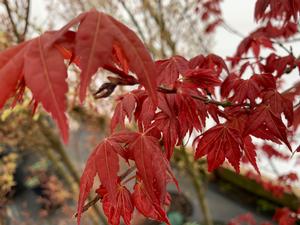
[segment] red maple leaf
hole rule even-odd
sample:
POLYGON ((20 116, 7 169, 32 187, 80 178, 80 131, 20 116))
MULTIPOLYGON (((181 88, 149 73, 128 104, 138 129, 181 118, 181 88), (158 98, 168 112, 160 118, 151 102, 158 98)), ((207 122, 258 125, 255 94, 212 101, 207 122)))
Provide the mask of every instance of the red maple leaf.
POLYGON ((170 159, 173 154, 174 148, 178 141, 180 141, 180 124, 178 120, 175 116, 170 116, 166 114, 163 112, 159 112, 155 117, 155 122, 154 120, 153 126, 157 127, 163 134, 163 139, 164 145, 166 152, 167 159, 170 159))
POLYGON ((107 138, 98 145, 90 156, 88 160, 82 176, 80 182, 80 192, 77 211, 78 215, 77 221, 79 225, 83 206, 93 185, 94 179, 97 173, 103 187, 107 190, 107 194, 106 198, 113 204, 117 201, 118 184, 118 180, 119 162, 118 153, 122 151, 122 147, 112 139, 107 138))
POLYGON ((25 55, 24 65, 25 82, 27 86, 32 92, 34 98, 37 102, 41 102, 45 109, 52 114, 52 116, 57 122, 62 134, 64 141, 68 142, 68 125, 65 113, 67 106, 66 94, 68 90, 68 86, 66 80, 67 76, 67 72, 62 55, 54 48, 47 48, 46 45, 52 37, 51 33, 47 33, 31 41, 26 50, 25 55))
POLYGON ((215 54, 210 54, 205 57, 203 55, 199 55, 191 59, 189 63, 190 69, 210 69, 214 71, 217 75, 218 78, 219 76, 224 69, 228 74, 229 72, 229 71, 226 64, 223 59, 219 56, 215 54))
POLYGON ((273 18, 278 19, 282 19, 284 22, 288 22, 292 17, 296 23, 297 22, 300 11, 300 4, 298 0, 291 0, 287 1, 283 0, 257 0, 256 2, 254 15, 256 20, 263 20, 267 18, 269 19, 273 18))
MULTIPOLYGON (((148 91, 153 101, 156 102, 156 84, 155 80, 156 74, 155 65, 148 52, 134 32, 110 16, 106 14, 98 12, 96 10, 92 10, 84 14, 86 15, 80 20, 80 24, 77 32, 76 39, 75 54, 80 58, 81 70, 82 68, 81 79, 80 98, 83 102, 86 90, 91 78, 97 71, 99 67, 103 67, 106 65, 110 65, 113 57, 113 47, 117 42, 118 49, 123 51, 122 60, 127 59, 129 70, 135 73, 139 79, 139 81, 148 91), (90 32, 92 30, 95 32, 90 32)), ((69 26, 73 26, 72 22, 69 26)))
POLYGON ((156 72, 155 65, 146 48, 134 33, 130 29, 106 14, 92 10, 78 16, 60 30, 45 33, 39 37, 0 53, 0 73, 1 81, 0 107, 2 107, 8 98, 14 93, 18 83, 22 83, 24 74, 25 80, 25 85, 18 87, 17 100, 21 98, 22 90, 27 86, 32 91, 34 99, 36 103, 41 102, 44 108, 51 113, 60 128, 64 141, 67 142, 68 136, 68 125, 65 113, 67 107, 66 102, 67 85, 66 81, 67 75, 67 69, 63 59, 67 59, 79 66, 82 71, 81 73, 80 98, 82 102, 85 98, 86 90, 92 77, 101 66, 110 70, 116 71, 114 63, 118 62, 124 71, 125 76, 128 69, 136 75, 140 83, 147 90, 154 105, 157 103, 156 84, 156 72), (76 34, 69 29, 79 23, 76 34))
MULTIPOLYGON (((248 134, 252 134, 262 127, 263 130, 267 129, 267 132, 272 136, 278 139, 287 145, 287 147, 291 150, 292 150, 290 145, 287 139, 286 128, 281 119, 276 116, 272 110, 271 106, 263 104, 256 108, 256 110, 249 116, 249 121, 253 121, 247 127, 245 133, 248 134)), ((261 138, 266 139, 266 136, 261 138)))
POLYGON ((177 79, 178 79, 180 74, 183 74, 189 67, 189 63, 184 57, 180 56, 174 56, 168 59, 156 61, 156 67, 159 75, 157 81, 160 84, 168 86, 173 85, 177 79))
POLYGON ((156 207, 151 200, 148 193, 147 192, 143 183, 141 182, 137 182, 134 187, 133 198, 134 204, 139 212, 145 216, 145 217, 153 219, 158 221, 165 222, 169 225, 170 223, 164 210, 161 210, 160 207, 156 207))
POLYGON ((273 49, 273 44, 271 40, 264 34, 263 33, 254 31, 247 37, 242 40, 237 49, 236 55, 234 56, 239 57, 240 57, 248 53, 249 50, 252 49, 254 55, 257 59, 260 55, 260 50, 262 46, 269 49, 273 49))
POLYGON ((132 199, 131 194, 128 189, 124 186, 118 185, 116 192, 116 201, 112 202, 109 198, 107 194, 103 196, 102 202, 103 210, 108 219, 109 224, 114 225, 119 225, 120 223, 120 217, 122 217, 124 222, 126 225, 130 225, 131 220, 134 207, 132 199))
POLYGON ((280 118, 282 113, 284 114, 288 122, 288 126, 291 126, 293 123, 293 113, 294 115, 293 108, 293 103, 289 99, 282 95, 276 90, 270 90, 268 91, 263 93, 263 101, 265 104, 269 104, 273 113, 279 118, 280 118))
POLYGON ((239 171, 239 167, 240 159, 242 155, 242 150, 244 147, 243 141, 239 131, 233 128, 227 126, 223 124, 219 124, 211 128, 196 138, 194 143, 197 143, 196 151, 195 156, 195 160, 207 154, 208 170, 212 171, 218 167, 224 162, 226 157, 236 171, 239 171))
POLYGON ((113 132, 117 125, 120 124, 122 128, 125 128, 124 121, 126 116, 130 122, 131 121, 133 113, 135 109, 137 101, 134 94, 131 92, 128 93, 122 96, 118 99, 118 102, 115 108, 113 116, 111 120, 111 132, 113 132))
POLYGON ((241 103, 245 101, 243 100, 250 99, 248 100, 252 103, 255 103, 255 100, 258 96, 259 98, 260 90, 260 89, 254 79, 251 78, 246 80, 240 79, 236 80, 234 86, 235 93, 232 98, 231 98, 233 102, 236 102, 241 103))
POLYGON ((14 92, 17 86, 18 82, 22 77, 24 72, 23 69, 24 62, 23 60, 25 49, 29 42, 25 42, 21 44, 6 50, 0 53, 0 76, 1 80, 0 85, 1 92, 0 97, 0 109, 2 108, 9 97, 14 94, 14 92))
POLYGON ((159 140, 152 136, 148 134, 152 130, 149 130, 144 133, 131 133, 136 139, 128 145, 129 150, 131 151, 134 158, 138 173, 140 177, 144 184, 149 196, 155 205, 161 206, 164 201, 166 194, 167 176, 168 168, 166 163, 164 154, 163 154, 159 145, 159 140))
POLYGON ((295 224, 297 220, 296 218, 291 216, 291 215, 293 212, 289 209, 286 207, 282 208, 280 208, 276 209, 275 215, 273 216, 273 220, 277 221, 279 225, 293 225, 295 224))

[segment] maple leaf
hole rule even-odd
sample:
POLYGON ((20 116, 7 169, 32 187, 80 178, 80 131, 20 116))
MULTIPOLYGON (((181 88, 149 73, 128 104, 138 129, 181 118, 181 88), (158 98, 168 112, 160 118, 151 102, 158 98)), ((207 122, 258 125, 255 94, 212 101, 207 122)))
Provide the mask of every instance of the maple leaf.
POLYGON ((138 117, 136 118, 139 126, 139 130, 142 131, 147 130, 150 126, 154 118, 155 114, 156 107, 153 103, 149 97, 147 97, 143 102, 140 109, 140 113, 138 117))
POLYGON ((258 30, 263 33, 267 36, 271 38, 288 38, 294 35, 298 32, 297 24, 289 21, 283 25, 279 26, 281 27, 275 26, 269 21, 266 26, 259 28, 258 30))
POLYGON ((80 220, 83 206, 93 185, 94 177, 98 174, 100 180, 103 187, 107 190, 107 194, 106 198, 113 204, 117 201, 118 186, 118 178, 117 174, 119 170, 119 164, 118 153, 122 151, 121 149, 122 147, 112 139, 107 138, 98 145, 90 156, 87 162, 82 176, 80 182, 80 191, 77 210, 78 216, 78 224, 80 224, 80 220))
POLYGON ((231 127, 239 131, 243 139, 244 145, 243 151, 244 155, 243 160, 251 163, 251 164, 258 173, 259 174, 261 173, 260 172, 256 162, 256 147, 252 142, 251 136, 245 134, 245 128, 246 128, 249 117, 247 113, 239 110, 237 113, 235 111, 233 115, 231 115, 227 112, 229 115, 227 123, 227 126, 231 127))
POLYGON ((277 55, 273 53, 269 55, 266 60, 266 64, 263 68, 266 73, 272 73, 276 71, 277 72, 276 75, 277 78, 282 76, 285 72, 286 71, 290 71, 293 69, 296 62, 294 56, 290 54, 286 56, 277 56, 277 55))
POLYGON ((289 173, 279 176, 278 179, 280 182, 291 182, 289 183, 295 182, 299 180, 297 173, 293 172, 289 172, 289 173))
POLYGON ((203 55, 199 55, 191 59, 190 60, 189 65, 191 69, 201 69, 199 68, 206 69, 210 69, 214 71, 217 75, 218 78, 221 73, 223 69, 224 70, 228 73, 229 73, 229 71, 226 64, 223 59, 219 56, 214 54, 210 54, 205 57, 203 55))
POLYGON ((221 87, 221 96, 224 98, 228 97, 231 92, 236 85, 235 86, 236 82, 236 81, 240 79, 236 74, 232 73, 233 74, 228 75, 224 81, 222 82, 221 87))
POLYGON ((119 170, 119 162, 118 155, 117 153, 121 151, 121 146, 118 144, 106 138, 96 149, 97 153, 95 157, 97 161, 97 173, 100 179, 101 183, 108 191, 108 195, 111 202, 114 202, 114 197, 117 187, 117 182, 118 178, 117 174, 119 170))
POLYGON ((276 80, 274 76, 272 74, 268 73, 264 73, 260 74, 255 74, 250 78, 254 80, 262 89, 263 90, 276 89, 276 80))
POLYGON ((261 45, 262 46, 266 48, 273 49, 273 44, 271 40, 263 34, 264 33, 254 31, 247 37, 242 40, 237 49, 237 51, 235 55, 236 57, 240 57, 243 55, 248 53, 249 49, 252 49, 253 53, 256 58, 259 58, 261 45))
POLYGON ((93 151, 93 152, 89 157, 86 163, 86 165, 81 177, 80 182, 80 189, 78 201, 77 210, 77 221, 78 225, 80 224, 81 219, 81 215, 83 211, 83 207, 86 199, 87 199, 91 189, 92 189, 94 183, 94 179, 97 173, 96 162, 96 157, 95 157, 97 152, 95 151, 93 151))
POLYGON ((245 131, 246 134, 250 134, 257 131, 260 128, 267 128, 268 130, 269 135, 271 135, 285 143, 288 148, 292 151, 291 147, 287 139, 286 128, 281 119, 276 116, 269 105, 264 105, 262 104, 256 108, 254 112, 250 115, 249 120, 249 121, 253 121, 247 127, 245 131))
POLYGON ((205 125, 206 116, 207 117, 208 117, 205 104, 201 101, 198 101, 192 98, 191 95, 196 96, 201 96, 201 94, 196 90, 192 90, 182 87, 178 88, 177 87, 176 102, 178 109, 178 120, 180 124, 180 139, 181 139, 185 136, 188 131, 190 136, 191 132, 192 134, 193 129, 200 131, 205 125))
POLYGON ((165 157, 162 152, 160 148, 159 143, 157 139, 151 136, 147 136, 146 134, 140 134, 134 143, 131 143, 129 146, 130 149, 132 149, 136 165, 140 176, 145 185, 147 191, 151 199, 155 204, 160 205, 164 200, 166 192, 166 179, 167 177, 165 163, 163 158, 165 157))
POLYGON ((254 15, 256 20, 263 20, 266 18, 270 19, 273 18, 277 19, 281 19, 285 22, 288 22, 292 17, 296 23, 297 22, 300 11, 300 5, 299 1, 295 0, 286 1, 282 0, 257 0, 255 6, 255 11, 254 15))
POLYGON ((156 61, 156 66, 158 73, 159 77, 158 75, 157 81, 159 84, 166 85, 173 85, 175 82, 179 77, 179 75, 184 73, 189 67, 189 61, 187 61, 184 57, 180 56, 174 56, 168 59, 156 61))
POLYGON ((2 108, 7 100, 14 92, 19 81, 23 75, 24 71, 23 70, 24 61, 23 60, 25 49, 29 42, 25 42, 21 44, 8 49, 4 51, 0 52, 0 81, 1 79, 0 86, 1 93, 0 98, 0 109, 2 108))
POLYGON ((285 116, 288 122, 288 126, 291 126, 293 123, 293 103, 289 99, 282 95, 276 90, 270 90, 266 92, 264 92, 263 97, 263 102, 270 105, 272 112, 280 118, 282 112, 285 116))
POLYGON ((162 222, 166 222, 167 224, 171 224, 170 223, 165 212, 166 211, 161 210, 153 205, 153 203, 147 192, 143 183, 138 181, 135 185, 134 187, 134 191, 132 196, 133 198, 134 204, 138 211, 146 217, 155 220, 162 222))
POLYGON ((119 60, 121 56, 123 66, 126 60, 128 69, 137 75, 139 82, 146 88, 155 104, 157 102, 156 89, 156 72, 155 65, 150 55, 145 47, 133 31, 110 16, 95 10, 92 10, 83 14, 71 21, 71 22, 61 29, 60 33, 64 33, 71 27, 80 22, 76 36, 75 54, 80 60, 81 75, 80 96, 80 100, 83 101, 85 97, 87 88, 92 76, 96 73, 99 68, 102 67, 111 65, 115 58, 114 53, 117 48, 119 60))
POLYGON ((223 124, 219 124, 211 128, 195 139, 194 144, 197 144, 195 156, 195 160, 196 159, 200 158, 207 154, 208 170, 212 171, 218 167, 224 162, 226 157, 236 171, 239 171, 239 164, 241 156, 241 152, 244 147, 243 141, 239 131, 233 128, 227 126, 223 124))
POLYGON ((289 209, 286 207, 282 208, 280 208, 276 209, 275 215, 273 216, 273 220, 277 221, 279 225, 293 225, 295 224, 297 220, 296 218, 291 216, 291 215, 293 212, 289 209))
POLYGON ((233 102, 237 102, 241 103, 245 101, 243 100, 249 99, 251 103, 255 103, 255 99, 258 97, 259 97, 260 92, 260 88, 252 77, 250 79, 246 80, 240 79, 236 79, 234 85, 235 94, 234 94, 232 98, 231 98, 233 102))
POLYGON ((253 167, 257 172, 259 175, 260 173, 260 172, 256 162, 256 155, 257 157, 256 151, 256 147, 252 142, 252 140, 250 136, 247 136, 247 137, 243 139, 245 145, 244 146, 244 151, 245 155, 244 155, 246 159, 250 162, 253 167))
POLYGON ((126 225, 130 225, 131 220, 134 207, 132 199, 131 194, 128 189, 124 186, 119 185, 116 192, 116 199, 115 203, 111 202, 107 194, 103 196, 102 202, 103 206, 103 210, 108 219, 109 224, 114 225, 119 225, 120 223, 120 217, 122 217, 124 222, 126 225))
POLYGON ((26 84, 31 91, 35 100, 42 103, 43 107, 52 114, 52 116, 57 122, 62 134, 65 144, 68 140, 68 125, 65 113, 67 107, 66 94, 68 90, 68 86, 66 82, 67 74, 66 66, 65 66, 62 55, 54 48, 46 48, 45 43, 52 37, 51 33, 47 33, 30 42, 25 53, 24 67, 25 79, 26 84))
POLYGON ((180 127, 178 119, 176 117, 170 116, 164 113, 164 112, 160 112, 156 114, 155 119, 153 126, 157 127, 163 134, 163 141, 166 152, 167 159, 170 159, 173 154, 174 148, 178 141, 180 141, 180 127))
POLYGON ((115 108, 113 116, 111 120, 111 132, 113 132, 117 125, 120 124, 121 124, 122 128, 125 128, 124 121, 126 116, 130 121, 131 121, 134 110, 136 106, 136 99, 133 93, 130 92, 122 96, 118 99, 118 102, 115 108))
POLYGON ((207 25, 205 29, 206 34, 207 33, 210 33, 214 31, 215 31, 216 27, 221 24, 222 24, 223 20, 224 19, 219 18, 217 19, 213 22, 207 25))
POLYGON ((184 74, 183 73, 184 78, 184 82, 188 83, 191 87, 195 86, 195 88, 209 89, 209 88, 220 85, 220 81, 217 77, 217 75, 213 70, 209 69, 205 69, 199 68, 201 69, 192 69, 186 70, 184 74))

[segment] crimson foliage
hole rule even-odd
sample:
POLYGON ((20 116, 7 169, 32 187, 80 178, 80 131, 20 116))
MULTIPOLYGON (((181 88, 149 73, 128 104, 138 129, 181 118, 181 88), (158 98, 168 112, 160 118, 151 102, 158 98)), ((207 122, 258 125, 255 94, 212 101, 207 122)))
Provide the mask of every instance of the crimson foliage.
MULTIPOLYGON (((111 134, 98 145, 88 159, 80 184, 80 193, 78 207, 78 223, 79 223, 84 204, 93 186, 95 176, 99 177, 101 185, 96 191, 102 200, 103 208, 110 224, 119 224, 121 216, 126 224, 130 224, 134 208, 147 217, 169 223, 164 206, 169 204, 169 196, 166 190, 168 182, 176 182, 169 165, 169 161, 172 156, 174 147, 182 144, 184 138, 195 131, 201 133, 194 139, 195 159, 207 156, 208 170, 211 171, 219 167, 226 159, 238 171, 242 160, 249 161, 259 174, 259 169, 256 162, 256 148, 252 141, 253 137, 271 141, 276 144, 284 144, 292 151, 287 134, 287 127, 297 128, 300 121, 294 110, 299 111, 299 107, 293 108, 293 101, 299 93, 299 85, 285 92, 279 91, 282 76, 300 67, 300 60, 294 56, 292 52, 285 56, 277 55, 274 45, 279 38, 289 38, 298 32, 296 24, 299 16, 300 8, 300 1, 270 0, 258 0, 256 4, 255 18, 266 22, 242 41, 233 57, 228 59, 231 63, 229 68, 222 58, 214 54, 199 55, 191 59, 186 59, 180 55, 154 62, 148 51, 133 31, 110 16, 93 10, 80 15, 58 31, 47 32, 38 37, 8 49, 0 53, 0 108, 2 108, 9 98, 14 96, 13 106, 21 100, 26 86, 32 93, 34 108, 39 103, 50 113, 60 129, 63 140, 68 141, 68 124, 66 116, 67 103, 66 98, 68 87, 66 80, 68 66, 73 63, 81 70, 79 92, 80 102, 84 101, 92 76, 101 68, 114 73, 116 77, 109 77, 109 82, 102 85, 96 95, 98 97, 105 97, 111 94, 117 85, 138 85, 137 88, 117 98, 117 103, 111 122, 111 134), (134 191, 129 190, 120 174, 119 161, 122 158, 136 167, 134 191), (125 118, 136 121, 138 128, 136 132, 125 130, 125 118), (207 127, 206 120, 209 116, 214 119, 216 125, 204 131, 207 127), (269 48, 272 52, 266 57, 261 56, 261 48, 269 48), (250 78, 243 77, 246 69, 252 70, 250 78), (251 49, 254 57, 246 57, 251 49), (75 32, 70 29, 77 25, 75 32), (273 20, 281 21, 274 24, 273 20)), ((211 12, 216 18, 206 32, 211 32, 213 28, 222 22, 219 1, 199 1, 207 11, 201 14, 203 20, 207 20, 211 12)), ((264 148, 269 155, 282 155, 266 144, 264 148)))

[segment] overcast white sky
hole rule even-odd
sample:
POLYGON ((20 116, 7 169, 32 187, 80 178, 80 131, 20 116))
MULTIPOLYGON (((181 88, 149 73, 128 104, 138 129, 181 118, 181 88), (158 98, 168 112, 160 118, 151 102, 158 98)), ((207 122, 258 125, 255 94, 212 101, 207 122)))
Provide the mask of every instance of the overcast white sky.
MULTIPOLYGON (((255 0, 225 0, 222 4, 222 8, 223 16, 226 22, 232 27, 239 30, 245 36, 255 28, 254 15, 253 17, 254 10, 255 0)), ((217 29, 215 37, 215 45, 213 48, 213 52, 222 56, 233 55, 235 50, 237 46, 241 40, 241 38, 225 30, 225 29, 221 27, 217 29)))

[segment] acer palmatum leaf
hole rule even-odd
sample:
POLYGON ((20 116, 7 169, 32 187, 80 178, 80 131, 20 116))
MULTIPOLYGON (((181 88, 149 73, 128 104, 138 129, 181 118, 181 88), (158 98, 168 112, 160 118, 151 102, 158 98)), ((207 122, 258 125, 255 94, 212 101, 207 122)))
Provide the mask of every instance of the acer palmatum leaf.
POLYGON ((278 118, 280 118, 282 113, 284 114, 288 122, 288 126, 291 126, 293 123, 294 112, 293 111, 293 102, 284 96, 279 93, 278 91, 274 90, 269 90, 263 94, 263 102, 265 103, 269 103, 272 111, 278 118))
POLYGON ((141 182, 137 182, 134 187, 134 191, 132 195, 134 204, 138 211, 143 215, 148 218, 169 224, 171 224, 170 223, 165 212, 165 211, 157 209, 151 200, 148 193, 147 192, 143 183, 141 182))
POLYGON ((178 79, 180 74, 182 75, 188 68, 189 70, 189 61, 184 58, 185 57, 179 56, 174 56, 168 59, 160 60, 156 61, 156 65, 158 72, 158 78, 157 80, 159 84, 164 85, 170 86, 174 84, 177 79, 178 79))
POLYGON ((78 215, 78 225, 80 222, 80 217, 84 203, 88 196, 93 185, 94 179, 97 174, 101 182, 101 186, 107 191, 107 201, 110 201, 111 204, 115 204, 117 200, 116 198, 118 190, 118 180, 119 162, 118 153, 122 147, 119 144, 108 138, 106 138, 95 148, 93 152, 90 156, 87 162, 82 176, 80 182, 80 192, 77 211, 78 215))
POLYGON ((87 199, 92 188, 94 183, 94 179, 97 173, 96 162, 96 157, 97 151, 94 151, 89 157, 86 163, 86 165, 80 180, 80 189, 78 201, 77 210, 77 221, 78 225, 80 225, 81 217, 81 215, 83 211, 83 207, 86 199, 87 199))
POLYGON ((130 220, 131 222, 132 215, 134 208, 132 200, 131 194, 128 189, 124 186, 119 186, 117 187, 116 196, 116 201, 117 202, 113 203, 109 200, 107 193, 106 195, 104 195, 102 202, 103 206, 103 210, 108 219, 109 224, 114 225, 119 225, 120 223, 120 217, 122 217, 124 222, 126 225, 130 225, 130 220))
MULTIPOLYGON (((76 37, 75 55, 80 58, 80 67, 82 70, 81 76, 80 97, 81 102, 85 99, 86 91, 92 77, 100 67, 113 64, 114 56, 114 46, 118 46, 119 53, 122 50, 122 56, 123 66, 126 59, 127 61, 129 70, 136 74, 141 85, 145 87, 154 103, 156 104, 157 100, 156 87, 156 72, 155 65, 149 53, 143 44, 139 39, 136 34, 127 27, 108 15, 95 10, 91 10, 75 22, 80 22, 76 37)), ((74 25, 74 21, 70 24, 74 25)))
POLYGON ((140 114, 138 118, 137 119, 139 127, 140 131, 148 129, 151 124, 152 120, 154 119, 156 107, 153 103, 149 97, 147 97, 143 102, 141 108, 140 114))
POLYGON ((252 140, 250 136, 247 136, 244 140, 245 145, 244 146, 244 151, 246 159, 250 162, 253 167, 257 172, 259 175, 260 173, 260 172, 256 162, 256 155, 257 157, 256 151, 256 147, 252 142, 252 140))
POLYGON ((178 119, 174 116, 175 117, 171 117, 163 112, 158 112, 155 117, 154 123, 153 125, 158 128, 162 132, 163 136, 163 141, 166 153, 166 156, 169 161, 171 157, 172 157, 175 145, 176 145, 179 139, 180 135, 180 127, 178 119))
POLYGON ((108 192, 108 196, 109 200, 113 203, 115 202, 115 195, 117 187, 118 175, 117 176, 119 169, 119 160, 118 155, 117 153, 121 151, 121 146, 117 143, 114 142, 108 138, 106 138, 101 144, 97 146, 96 150, 97 152, 95 158, 96 156, 97 164, 96 162, 97 173, 100 179, 102 185, 106 188, 108 192))
POLYGON ((220 85, 221 82, 220 81, 217 76, 216 72, 210 69, 205 69, 199 68, 201 69, 192 69, 186 70, 184 74, 183 73, 184 78, 184 82, 189 83, 193 86, 193 85, 197 88, 207 89, 216 86, 220 85))
POLYGON ((241 156, 241 152, 244 146, 243 141, 241 135, 239 131, 233 128, 228 127, 222 123, 211 128, 202 134, 202 135, 195 139, 195 143, 197 143, 196 151, 195 155, 195 159, 197 159, 207 155, 208 169, 210 172, 219 167, 224 161, 226 157, 230 163, 238 173, 239 171, 239 165, 241 156))
POLYGON ((138 133, 138 135, 134 142, 129 144, 129 148, 133 153, 134 158, 138 173, 142 181, 144 182, 147 193, 148 192, 149 196, 153 202, 157 207, 161 207, 164 201, 166 194, 167 177, 167 173, 169 169, 166 164, 165 157, 160 147, 158 139, 152 136, 148 136, 147 133, 138 133))
POLYGON ((245 101, 247 99, 249 99, 251 103, 255 103, 255 100, 258 96, 259 98, 260 90, 260 89, 258 85, 255 80, 250 78, 250 79, 245 80, 243 79, 237 79, 235 82, 235 93, 233 97, 232 96, 232 101, 235 102, 241 103, 245 101))
MULTIPOLYGON (((252 134, 257 133, 258 130, 262 128, 265 130, 266 127, 268 130, 268 135, 270 135, 284 143, 285 143, 288 148, 292 151, 292 149, 287 138, 287 130, 284 124, 281 119, 273 113, 271 106, 267 105, 261 105, 249 116, 249 121, 253 121, 246 127, 245 134, 252 134)), ((265 135, 262 139, 266 139, 265 135)))
POLYGON ((50 33, 45 33, 45 34, 31 41, 27 48, 26 48, 24 65, 25 81, 27 86, 31 91, 35 100, 42 103, 43 107, 49 112, 56 121, 60 129, 64 141, 67 143, 68 139, 68 125, 65 113, 67 107, 66 94, 68 90, 68 86, 66 81, 67 75, 67 69, 64 63, 64 59, 56 48, 49 48, 45 47, 45 43, 52 37, 50 33))
POLYGON ((0 52, 0 105, 0 109, 2 108, 9 97, 14 94, 18 83, 21 79, 23 75, 24 71, 23 72, 24 58, 24 49, 28 44, 28 42, 24 42, 24 43, 8 49, 4 51, 0 52))
POLYGON ((127 115, 125 111, 123 106, 122 101, 119 101, 116 106, 114 110, 114 113, 112 118, 111 120, 110 129, 112 134, 113 132, 118 125, 120 125, 123 130, 125 127, 125 118, 127 115))

